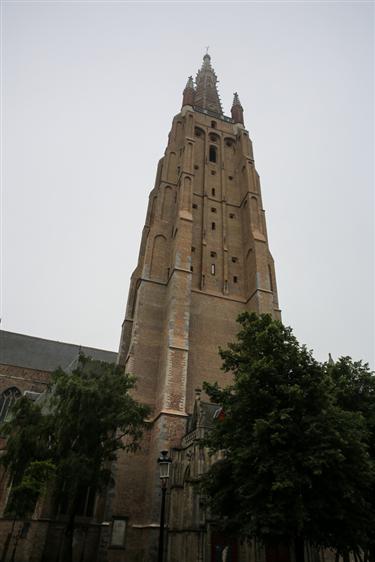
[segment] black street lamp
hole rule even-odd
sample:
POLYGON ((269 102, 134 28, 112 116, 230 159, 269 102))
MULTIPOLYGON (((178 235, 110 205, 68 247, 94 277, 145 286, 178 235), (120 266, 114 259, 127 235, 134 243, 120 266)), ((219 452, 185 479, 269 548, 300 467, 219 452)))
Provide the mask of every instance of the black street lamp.
POLYGON ((160 519, 159 542, 158 555, 158 562, 163 562, 164 538, 165 511, 165 500, 167 487, 167 483, 170 475, 170 466, 172 462, 171 458, 168 455, 168 451, 163 450, 165 451, 161 451, 158 461, 160 473, 162 496, 161 508, 160 519))

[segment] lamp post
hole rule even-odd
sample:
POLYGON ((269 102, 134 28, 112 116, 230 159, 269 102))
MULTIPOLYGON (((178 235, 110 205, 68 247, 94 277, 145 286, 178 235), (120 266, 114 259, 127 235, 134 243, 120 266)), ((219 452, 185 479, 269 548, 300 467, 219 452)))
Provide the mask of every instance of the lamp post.
POLYGON ((159 541, 158 556, 158 562, 163 562, 164 540, 165 509, 165 500, 167 487, 167 483, 170 475, 170 466, 172 462, 171 458, 168 455, 168 451, 163 450, 165 451, 161 451, 158 461, 160 473, 162 496, 160 519, 159 541))

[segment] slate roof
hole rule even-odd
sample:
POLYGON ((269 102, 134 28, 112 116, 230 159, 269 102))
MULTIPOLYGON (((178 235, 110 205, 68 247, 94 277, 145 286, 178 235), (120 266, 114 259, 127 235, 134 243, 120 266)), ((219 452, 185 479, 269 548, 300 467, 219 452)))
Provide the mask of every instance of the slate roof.
POLYGON ((187 429, 187 434, 196 429, 198 424, 198 416, 200 415, 199 425, 207 429, 211 428, 213 425, 216 412, 221 409, 221 406, 217 404, 200 401, 199 406, 200 412, 197 411, 197 402, 195 403, 193 413, 189 416, 188 420, 187 429))
POLYGON ((217 404, 213 403, 202 402, 201 405, 202 409, 203 425, 211 427, 212 426, 213 426, 215 415, 221 408, 221 406, 217 404))
POLYGON ((117 358, 117 353, 115 352, 56 341, 5 331, 0 331, 0 364, 16 366, 38 370, 51 372, 60 367, 67 369, 77 358, 80 350, 86 355, 95 359, 108 362, 116 362, 117 358))

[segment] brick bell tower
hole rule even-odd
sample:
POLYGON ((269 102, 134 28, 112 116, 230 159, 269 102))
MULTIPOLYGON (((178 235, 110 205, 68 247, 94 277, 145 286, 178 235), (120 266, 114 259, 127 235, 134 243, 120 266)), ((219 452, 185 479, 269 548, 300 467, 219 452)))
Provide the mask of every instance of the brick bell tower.
MULTIPOLYGON (((233 340, 237 332, 236 317, 243 311, 267 312, 280 318, 273 261, 269 248, 258 173, 255 168, 251 139, 244 125, 243 110, 238 95, 234 94, 231 117, 224 116, 217 88, 217 78, 206 53, 195 81, 190 76, 183 93, 182 110, 174 117, 165 152, 158 165, 155 186, 151 191, 137 266, 132 276, 119 351, 119 363, 137 377, 136 398, 150 405, 153 411, 141 451, 134 455, 121 455, 116 465, 115 474, 116 483, 111 504, 110 517, 125 518, 127 528, 124 543, 127 562, 154 562, 156 558, 159 524, 160 490, 156 459, 162 449, 170 449, 177 445, 185 431, 187 417, 193 410, 195 388, 201 386, 204 380, 226 384, 229 377, 221 372, 218 348, 233 340)), ((125 560, 125 554, 116 549, 109 549, 108 560, 125 560)))

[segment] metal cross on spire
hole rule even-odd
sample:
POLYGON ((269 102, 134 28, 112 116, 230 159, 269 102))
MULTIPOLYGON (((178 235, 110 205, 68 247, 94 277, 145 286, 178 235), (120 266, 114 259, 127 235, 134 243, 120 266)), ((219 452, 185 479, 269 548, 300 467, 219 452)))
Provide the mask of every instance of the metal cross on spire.
POLYGON ((206 46, 206 54, 208 54, 209 46, 206 46))

